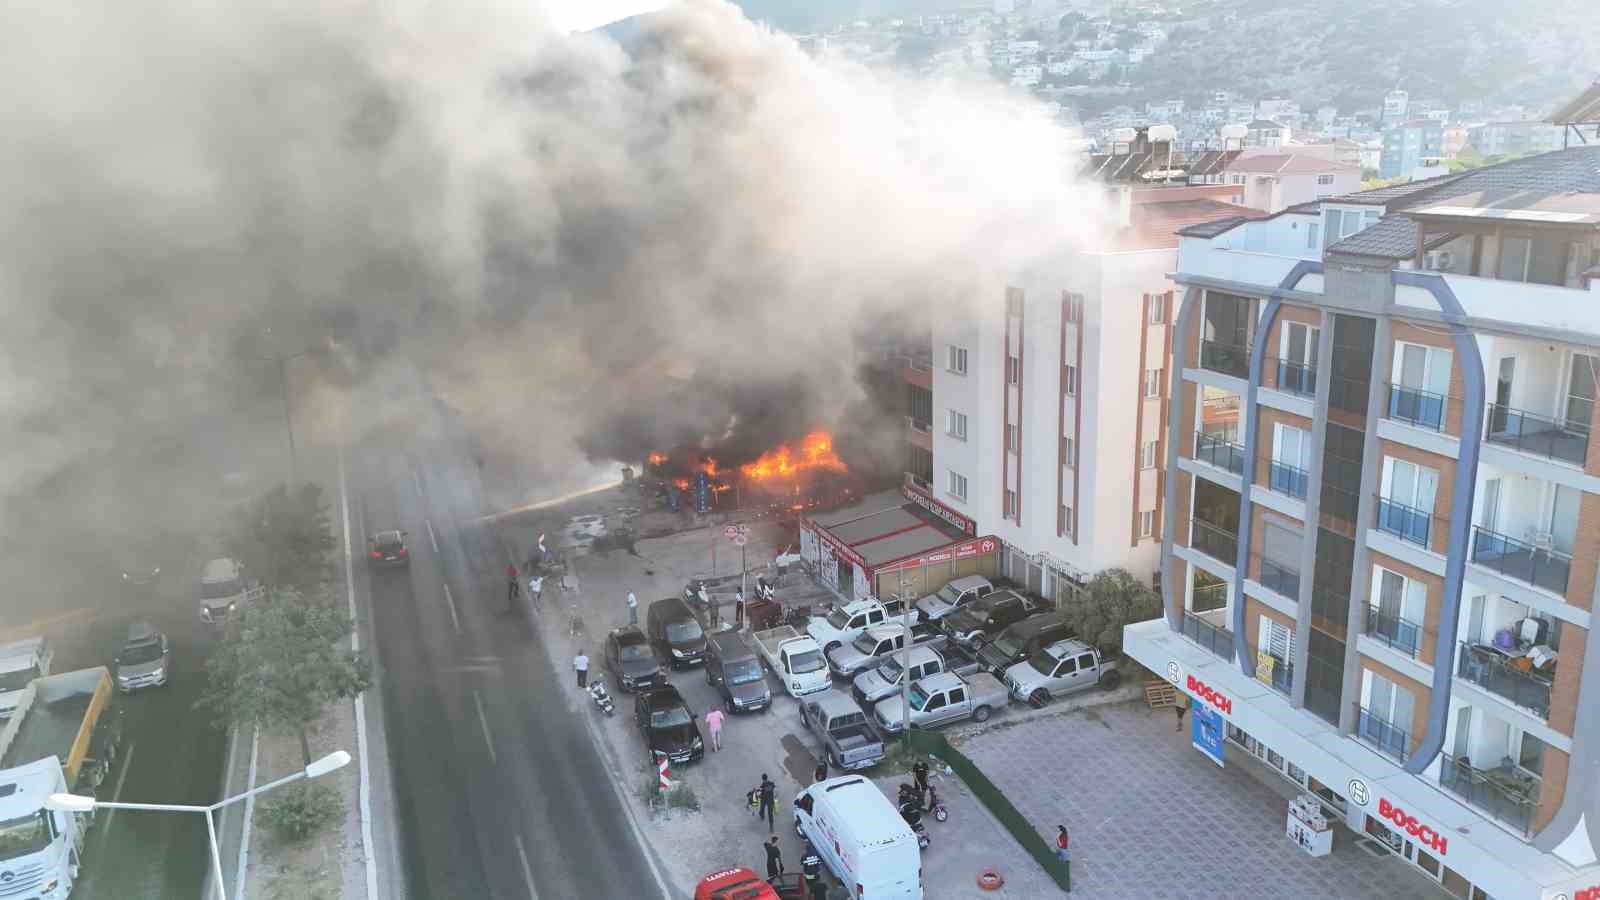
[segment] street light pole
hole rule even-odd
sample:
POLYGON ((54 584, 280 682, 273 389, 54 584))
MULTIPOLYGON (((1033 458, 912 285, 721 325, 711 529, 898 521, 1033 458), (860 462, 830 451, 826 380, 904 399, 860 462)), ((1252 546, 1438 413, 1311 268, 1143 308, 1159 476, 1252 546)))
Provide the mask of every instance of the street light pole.
POLYGON ((82 814, 100 808, 139 811, 193 812, 205 814, 216 892, 219 900, 227 900, 219 846, 216 832, 214 813, 227 806, 296 780, 320 777, 347 765, 352 757, 341 749, 311 763, 302 770, 257 787, 244 793, 207 805, 160 804, 102 801, 94 797, 64 793, 53 793, 44 801, 47 809, 82 814))

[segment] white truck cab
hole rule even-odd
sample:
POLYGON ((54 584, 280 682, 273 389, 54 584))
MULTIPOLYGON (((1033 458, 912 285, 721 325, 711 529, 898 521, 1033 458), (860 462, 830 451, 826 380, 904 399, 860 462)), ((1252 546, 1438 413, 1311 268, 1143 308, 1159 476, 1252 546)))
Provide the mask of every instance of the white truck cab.
POLYGON ((890 618, 884 606, 875 600, 867 598, 854 601, 844 606, 836 606, 824 616, 813 616, 806 627, 806 631, 826 652, 836 646, 850 643, 867 628, 883 624, 890 618))
POLYGON ((923 893, 921 881, 922 860, 917 838, 888 797, 870 780, 859 775, 849 775, 819 781, 798 794, 794 803, 795 828, 801 839, 809 841, 828 868, 857 900, 921 900, 923 893))
POLYGON ((53 653, 47 640, 43 636, 21 640, 0 646, 0 720, 8 719, 14 714, 23 691, 32 681, 49 674, 53 653))
POLYGON ((758 654, 766 663, 768 667, 781 681, 786 692, 796 698, 828 689, 831 685, 829 670, 821 648, 816 641, 787 624, 770 629, 757 631, 751 636, 755 639, 758 654))
POLYGON ((955 579, 947 583, 936 592, 918 600, 915 607, 925 621, 936 621, 973 599, 977 599, 986 596, 994 590, 992 583, 982 576, 973 575, 955 579))

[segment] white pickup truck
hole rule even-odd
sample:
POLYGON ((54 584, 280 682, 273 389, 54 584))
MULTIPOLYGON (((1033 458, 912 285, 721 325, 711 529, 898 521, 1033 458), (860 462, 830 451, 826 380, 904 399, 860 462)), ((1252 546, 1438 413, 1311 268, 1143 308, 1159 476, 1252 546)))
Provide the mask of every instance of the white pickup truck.
POLYGON ((900 692, 902 679, 908 671, 912 682, 937 673, 948 671, 967 676, 980 670, 980 664, 957 646, 948 644, 939 650, 926 646, 915 646, 909 652, 909 664, 902 669, 902 654, 893 654, 879 666, 856 676, 852 684, 851 695, 865 710, 881 699, 900 692))
POLYGON ((771 629, 756 631, 752 635, 756 642, 757 652, 772 672, 777 675, 790 695, 797 698, 828 689, 831 683, 828 667, 821 648, 814 639, 801 633, 792 626, 782 625, 771 629))
POLYGON ((904 602, 895 601, 885 604, 871 598, 865 598, 840 606, 835 606, 822 616, 813 616, 806 627, 806 632, 826 651, 838 646, 848 644, 869 627, 890 623, 898 623, 904 608, 904 602))
POLYGON ((1098 686, 1110 690, 1120 685, 1121 675, 1114 660, 1105 660, 1098 651, 1079 640, 1057 641, 1004 671, 1004 680, 1012 696, 1037 708, 1049 702, 1052 698, 1098 686))
POLYGON ((47 640, 41 636, 17 641, 0 646, 0 720, 9 719, 14 713, 25 688, 34 680, 49 674, 53 654, 47 640))
MULTIPOLYGON (((928 728, 970 718, 979 722, 987 721, 994 708, 1004 707, 1008 701, 1008 688, 993 676, 982 672, 963 678, 948 671, 917 680, 909 687, 910 725, 914 728, 928 728)), ((874 705, 873 716, 880 729, 888 733, 898 733, 906 727, 906 703, 900 696, 890 696, 874 705)))

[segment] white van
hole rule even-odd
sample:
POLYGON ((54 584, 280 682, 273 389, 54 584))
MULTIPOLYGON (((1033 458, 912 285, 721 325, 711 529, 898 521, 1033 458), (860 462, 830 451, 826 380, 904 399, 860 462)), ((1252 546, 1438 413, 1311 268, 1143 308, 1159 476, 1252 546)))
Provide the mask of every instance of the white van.
POLYGON ((34 680, 49 674, 53 654, 46 639, 39 637, 17 641, 0 646, 0 720, 9 719, 14 713, 24 689, 34 680))
POLYGON ((819 781, 797 795, 794 805, 796 831, 803 840, 809 841, 825 864, 858 900, 922 900, 922 860, 916 836, 891 802, 871 780, 855 774, 819 781))

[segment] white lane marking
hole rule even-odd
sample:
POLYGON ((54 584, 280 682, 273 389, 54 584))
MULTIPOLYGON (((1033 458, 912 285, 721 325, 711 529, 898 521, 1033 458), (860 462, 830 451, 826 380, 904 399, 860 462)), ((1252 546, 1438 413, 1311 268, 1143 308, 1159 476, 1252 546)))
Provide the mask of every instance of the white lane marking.
POLYGON ((425 525, 433 551, 436 555, 439 551, 439 547, 434 530, 431 525, 431 521, 425 518, 425 525))
POLYGON ((457 634, 461 634, 461 628, 457 612, 449 586, 445 583, 444 588, 444 595, 447 601, 454 628, 457 634))
POLYGON ((497 758, 479 690, 473 689, 473 696, 480 723, 492 763, 497 763, 497 758))
POLYGON ((412 472, 414 485, 416 493, 419 497, 423 497, 424 493, 418 470, 413 467, 412 472))
POLYGON ((530 866, 528 856, 525 849, 522 837, 519 833, 516 837, 517 848, 526 884, 531 898, 537 900, 538 896, 530 866))
MULTIPOLYGON (((238 859, 236 867, 236 877, 233 895, 238 900, 245 900, 249 860, 249 847, 252 830, 253 811, 255 796, 245 798, 243 810, 243 821, 238 859)), ((246 791, 254 790, 256 785, 260 730, 258 726, 253 729, 251 756, 246 787, 246 791)))
MULTIPOLYGON (((112 802, 119 801, 125 780, 132 762, 135 744, 131 741, 124 754, 122 770, 119 774, 113 791, 112 802)), ((117 808, 109 808, 107 812, 103 833, 109 833, 117 808)))
MULTIPOLYGON (((370 775, 364 695, 359 693, 354 699, 357 753, 359 766, 359 805, 367 900, 374 900, 378 897, 377 854, 372 827, 370 775)), ((343 450, 341 445, 338 451, 338 468, 343 525, 345 575, 349 613, 355 625, 352 630, 351 641, 352 652, 360 652, 360 632, 353 580, 353 562, 348 495, 346 483, 343 450)))

